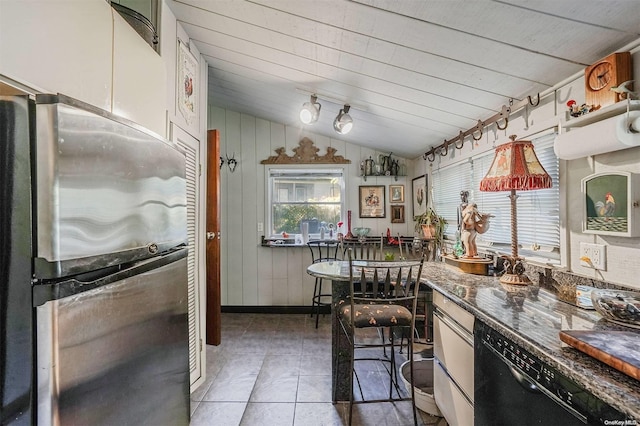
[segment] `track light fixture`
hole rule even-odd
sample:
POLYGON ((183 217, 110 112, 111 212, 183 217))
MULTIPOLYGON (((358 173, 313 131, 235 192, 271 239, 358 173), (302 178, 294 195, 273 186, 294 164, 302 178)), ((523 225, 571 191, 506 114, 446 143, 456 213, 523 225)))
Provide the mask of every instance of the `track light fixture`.
POLYGON ((344 135, 350 132, 353 126, 353 121, 349 114, 348 114, 350 107, 348 104, 345 104, 335 119, 333 125, 335 130, 339 134, 344 135))
POLYGON ((300 111, 300 120, 305 124, 313 124, 318 120, 321 108, 321 104, 317 102, 317 97, 315 94, 310 96, 310 102, 305 102, 302 107, 300 111))

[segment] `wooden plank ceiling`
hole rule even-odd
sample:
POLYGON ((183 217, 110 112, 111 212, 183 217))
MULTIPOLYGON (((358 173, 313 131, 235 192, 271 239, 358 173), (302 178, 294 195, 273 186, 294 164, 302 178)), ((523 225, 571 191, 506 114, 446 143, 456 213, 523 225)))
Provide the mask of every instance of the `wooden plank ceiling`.
POLYGON ((492 116, 511 100, 515 102, 538 93, 571 76, 608 54, 624 48, 640 38, 640 1, 628 0, 233 0, 177 0, 168 4, 209 65, 209 102, 217 106, 303 129, 298 117, 301 106, 314 92, 322 106, 319 122, 307 127, 308 131, 412 158, 474 126, 478 121, 492 116), (348 135, 340 136, 333 131, 332 121, 345 103, 350 104, 354 127, 348 135))

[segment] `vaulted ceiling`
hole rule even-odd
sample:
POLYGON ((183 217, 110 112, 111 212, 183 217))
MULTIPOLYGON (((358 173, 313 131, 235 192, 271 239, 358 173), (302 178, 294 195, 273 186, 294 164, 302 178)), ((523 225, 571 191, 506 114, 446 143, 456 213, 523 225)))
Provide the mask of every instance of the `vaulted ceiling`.
POLYGON ((477 121, 493 116, 505 105, 543 92, 612 52, 622 49, 640 38, 640 1, 631 0, 178 0, 168 3, 177 18, 208 63, 210 104, 350 142, 412 158, 476 125, 477 121), (299 110, 316 93, 322 106, 319 121, 306 127, 299 121, 299 110), (333 131, 333 121, 344 104, 349 104, 354 127, 348 135, 339 135, 333 131))

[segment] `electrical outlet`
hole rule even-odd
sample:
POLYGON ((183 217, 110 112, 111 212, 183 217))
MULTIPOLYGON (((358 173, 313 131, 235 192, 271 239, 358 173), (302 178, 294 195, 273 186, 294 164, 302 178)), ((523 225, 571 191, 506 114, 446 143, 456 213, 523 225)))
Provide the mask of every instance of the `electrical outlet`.
POLYGON ((263 232, 264 228, 264 227, 262 222, 258 222, 257 225, 257 231, 259 232, 263 232))
POLYGON ((591 268, 598 270, 606 270, 606 250, 605 245, 601 244, 596 244, 580 243, 580 265, 584 267, 591 268))
POLYGON ((580 256, 580 265, 584 267, 592 268, 593 266, 592 259, 591 246, 592 245, 587 243, 581 242, 579 246, 580 248, 579 252, 580 256))
POLYGON ((594 269, 601 270, 606 270, 606 252, 605 245, 601 244, 592 244, 591 251, 591 257, 594 269))

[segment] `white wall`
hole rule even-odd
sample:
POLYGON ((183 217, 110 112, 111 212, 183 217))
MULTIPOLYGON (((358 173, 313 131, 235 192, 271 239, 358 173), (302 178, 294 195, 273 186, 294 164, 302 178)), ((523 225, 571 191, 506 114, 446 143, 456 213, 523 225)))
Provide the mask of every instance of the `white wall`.
POLYGON ((285 147, 288 155, 292 155, 300 140, 305 137, 310 138, 323 156, 327 147, 335 147, 338 153, 353 162, 346 165, 346 205, 352 212, 352 227, 363 226, 372 228, 371 235, 379 235, 389 228, 392 234, 413 235, 410 192, 411 178, 413 174, 413 160, 406 160, 409 176, 399 177, 396 182, 393 177, 367 177, 366 183, 359 175, 360 161, 371 156, 378 156, 378 152, 339 140, 313 134, 301 128, 287 126, 251 116, 209 106, 208 128, 220 130, 221 156, 234 156, 239 163, 233 174, 225 164, 221 170, 221 202, 222 242, 221 288, 223 305, 288 305, 293 306, 310 305, 314 282, 306 273, 306 268, 312 261, 307 247, 283 248, 260 248, 261 235, 265 232, 258 232, 257 222, 265 223, 265 166, 259 162, 274 154, 276 148, 285 147), (387 198, 386 219, 360 219, 358 208, 358 185, 384 185, 387 198), (391 224, 388 197, 388 185, 405 184, 405 224, 391 224))

